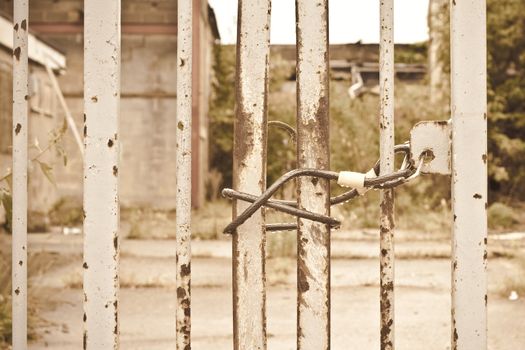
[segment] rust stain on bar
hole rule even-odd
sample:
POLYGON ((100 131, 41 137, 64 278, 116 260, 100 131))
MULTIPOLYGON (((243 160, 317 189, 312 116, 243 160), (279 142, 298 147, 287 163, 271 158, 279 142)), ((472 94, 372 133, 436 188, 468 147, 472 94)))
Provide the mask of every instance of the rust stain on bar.
MULTIPOLYGON (((296 0, 297 42, 297 81, 298 103, 297 126, 297 146, 298 168, 329 169, 329 68, 328 45, 328 1, 296 0)), ((297 285, 298 289, 297 312, 297 349, 302 350, 321 350, 330 348, 330 229, 327 225, 303 219, 298 219, 298 256, 297 285)), ((330 213, 330 194, 328 181, 302 177, 298 182, 299 208, 326 215, 330 213)))
POLYGON ((119 143, 115 137, 112 147, 107 147, 107 141, 118 133, 120 106, 120 33, 121 7, 120 0, 91 0, 84 3, 85 16, 84 85, 85 130, 89 129, 89 134, 85 132, 84 185, 84 292, 84 334, 83 343, 84 349, 118 349, 120 345, 119 340, 118 301, 119 295, 119 210, 118 187, 119 143))
POLYGON ((194 0, 178 0, 178 33, 177 58, 177 105, 176 154, 177 169, 176 173, 177 185, 176 208, 176 279, 177 283, 176 296, 177 300, 176 313, 176 349, 181 350, 189 350, 191 346, 191 207, 192 171, 192 109, 193 33, 194 0))
MULTIPOLYGON (((240 0, 238 11, 238 31, 236 91, 237 107, 234 136, 234 166, 233 185, 236 190, 257 195, 262 193, 266 186, 267 103, 268 83, 271 0, 240 0)), ((266 246, 264 211, 260 210, 237 229, 233 236, 233 309, 234 331, 234 349, 240 350, 249 349, 266 349, 267 345, 266 323, 265 260, 265 244, 266 246)), ((250 203, 238 201, 234 204, 233 215, 243 211, 250 203)))
MULTIPOLYGON (((394 51, 394 0, 381 0, 380 5, 380 122, 380 175, 388 174, 394 171, 394 51)), ((394 230, 395 226, 394 213, 394 189, 388 189, 381 192, 380 215, 380 336, 380 350, 393 350, 395 346, 394 332, 395 328, 394 313, 394 230)))

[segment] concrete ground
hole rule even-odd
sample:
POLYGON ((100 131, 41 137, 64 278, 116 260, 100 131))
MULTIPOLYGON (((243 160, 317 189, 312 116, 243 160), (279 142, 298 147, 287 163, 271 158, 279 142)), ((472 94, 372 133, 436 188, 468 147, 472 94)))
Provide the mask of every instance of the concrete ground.
MULTIPOLYGON (((398 234, 396 272, 396 344, 398 349, 418 349, 437 350, 450 349, 450 277, 449 242, 446 237, 436 238, 398 234)), ((175 294, 175 241, 153 240, 124 240, 121 249, 121 286, 120 318, 122 349, 163 349, 174 348, 175 294)), ((37 339, 30 344, 30 349, 45 349, 66 350, 82 348, 82 256, 82 237, 57 234, 30 235, 29 251, 31 258, 41 266, 31 277, 30 302, 36 316, 37 339)), ((379 331, 378 242, 373 233, 353 232, 338 232, 333 235, 332 290, 332 349, 379 349, 379 331)), ((192 349, 232 349, 231 241, 227 240, 215 241, 197 241, 193 242, 192 317, 192 349)), ((525 295, 515 301, 509 301, 506 289, 509 280, 523 276, 516 260, 510 257, 509 251, 523 251, 525 240, 511 244, 490 239, 489 244, 489 348, 495 350, 512 350, 525 349, 525 295)), ((296 264, 293 258, 268 259, 268 289, 267 304, 269 349, 295 349, 296 308, 295 274, 296 264)))

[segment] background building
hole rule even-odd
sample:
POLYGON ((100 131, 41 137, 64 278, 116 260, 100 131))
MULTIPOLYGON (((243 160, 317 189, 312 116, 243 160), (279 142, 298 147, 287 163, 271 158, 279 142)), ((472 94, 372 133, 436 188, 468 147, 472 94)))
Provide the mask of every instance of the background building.
MULTIPOLYGON (((122 50, 121 113, 119 138, 121 142, 120 195, 122 205, 130 207, 146 206, 156 208, 169 209, 175 206, 176 185, 175 181, 176 81, 177 16, 176 1, 164 0, 123 0, 122 5, 122 50)), ((49 50, 63 58, 63 65, 53 67, 58 76, 59 84, 80 134, 83 128, 83 0, 54 1, 50 0, 35 0, 31 2, 29 29, 49 50)), ((211 86, 213 47, 219 36, 214 13, 205 0, 194 0, 194 41, 193 166, 194 186, 192 196, 195 207, 201 205, 205 196, 205 184, 208 165, 208 102, 211 86)), ((68 160, 65 166, 61 155, 49 154, 44 162, 52 168, 57 188, 38 171, 31 171, 30 203, 31 210, 46 212, 59 198, 72 198, 80 202, 82 195, 82 157, 78 146, 69 130, 64 138, 64 149, 68 160)), ((31 93, 30 141, 44 147, 48 141, 48 133, 62 124, 64 116, 44 67, 33 59, 30 82, 31 93)), ((4 45, 0 54, 1 88, 0 130, 2 173, 10 166, 11 104, 12 59, 11 48, 4 45)), ((8 20, 12 17, 13 0, 5 0, 0 3, 0 14, 8 20)), ((6 32, 2 30, 2 36, 12 37, 11 25, 6 32)))

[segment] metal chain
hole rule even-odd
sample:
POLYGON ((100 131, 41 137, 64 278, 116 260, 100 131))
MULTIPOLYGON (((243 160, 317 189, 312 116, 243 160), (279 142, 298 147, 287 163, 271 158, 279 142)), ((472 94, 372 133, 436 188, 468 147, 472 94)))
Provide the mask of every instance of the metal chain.
MULTIPOLYGON (((338 228, 342 223, 338 220, 326 215, 311 212, 303 209, 299 209, 296 201, 284 200, 276 200, 271 198, 283 185, 293 179, 304 176, 334 180, 339 179, 339 173, 332 171, 313 169, 295 169, 282 176, 262 194, 258 196, 226 188, 222 192, 222 196, 236 200, 241 200, 252 203, 224 229, 224 233, 231 234, 250 217, 258 210, 262 207, 267 207, 292 215, 302 218, 330 225, 331 228, 338 228)), ((420 174, 424 159, 423 155, 417 160, 417 164, 410 156, 410 145, 408 142, 395 146, 395 154, 404 154, 404 159, 400 169, 392 173, 378 176, 380 172, 379 162, 378 160, 372 169, 375 177, 365 177, 363 185, 367 189, 384 189, 397 187, 414 179, 420 174)), ((354 188, 340 195, 330 198, 330 205, 336 205, 341 204, 349 201, 359 196, 358 190, 354 188)), ((279 223, 277 224, 266 224, 266 230, 270 232, 277 231, 293 230, 297 229, 297 224, 293 223, 279 223)))

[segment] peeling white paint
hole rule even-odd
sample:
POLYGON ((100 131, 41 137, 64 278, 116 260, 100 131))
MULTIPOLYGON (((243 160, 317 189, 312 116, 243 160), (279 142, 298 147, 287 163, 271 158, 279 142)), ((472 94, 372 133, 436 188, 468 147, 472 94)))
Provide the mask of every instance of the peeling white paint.
POLYGON ((487 310, 486 306, 487 284, 487 218, 486 214, 487 196, 487 138, 486 103, 487 99, 486 32, 486 4, 484 0, 451 1, 451 99, 452 121, 452 205, 454 216, 452 246, 453 265, 452 272, 452 349, 463 350, 487 350, 487 310))
POLYGON ((119 349, 118 300, 119 281, 118 277, 119 255, 119 205, 118 190, 119 148, 118 125, 120 110, 120 55, 121 33, 121 7, 120 0, 91 0, 84 3, 85 22, 84 31, 84 100, 86 133, 85 137, 84 186, 84 345, 87 350, 119 349))
POLYGON ((176 212, 176 224, 177 298, 176 321, 176 337, 177 349, 183 350, 189 348, 191 341, 191 210, 191 194, 192 182, 191 178, 192 144, 192 48, 193 41, 192 26, 193 13, 192 0, 178 0, 177 73, 177 122, 178 126, 176 131, 177 147, 176 159, 177 165, 176 175, 177 179, 176 212))
POLYGON ((27 198, 28 134, 28 23, 28 0, 14 1, 13 53, 13 151, 12 218, 12 340, 13 350, 27 350, 27 198))
MULTIPOLYGON (((328 103, 329 81, 328 40, 328 1, 297 0, 296 4, 297 8, 297 80, 298 102, 297 128, 298 138, 298 168, 308 168, 329 169, 329 128, 328 103)), ((297 348, 303 350, 321 350, 330 349, 330 230, 327 225, 299 218, 298 249, 298 303, 297 348)), ((299 207, 317 213, 329 215, 329 181, 321 180, 312 182, 313 178, 302 178, 298 180, 299 207)))
MULTIPOLYGON (((380 5, 380 75, 379 79, 380 103, 380 175, 392 173, 395 167, 394 156, 394 82, 395 78, 394 57, 394 0, 381 0, 380 5)), ((395 349, 394 287, 394 189, 381 191, 380 218, 380 336, 381 350, 391 350, 395 349)))
MULTIPOLYGON (((270 21, 271 0, 240 0, 238 32, 239 30, 237 97, 237 116, 235 126, 234 188, 239 191, 250 193, 257 195, 262 193, 266 186, 266 148, 267 116, 266 95, 268 88, 270 21)), ((260 210, 238 228, 233 237, 234 291, 234 349, 267 349, 266 321, 265 260, 265 248, 264 211, 260 210)), ((234 207, 234 216, 246 209, 249 203, 238 201, 234 207)))

